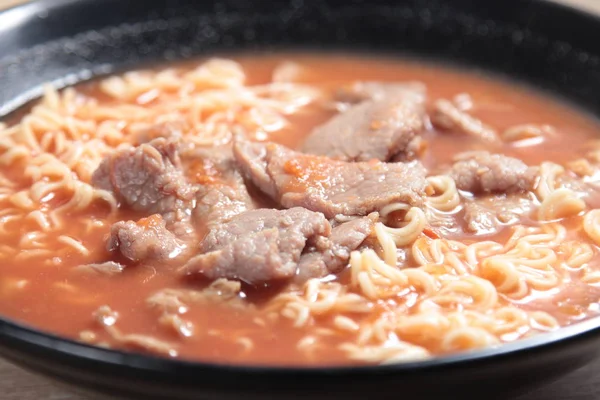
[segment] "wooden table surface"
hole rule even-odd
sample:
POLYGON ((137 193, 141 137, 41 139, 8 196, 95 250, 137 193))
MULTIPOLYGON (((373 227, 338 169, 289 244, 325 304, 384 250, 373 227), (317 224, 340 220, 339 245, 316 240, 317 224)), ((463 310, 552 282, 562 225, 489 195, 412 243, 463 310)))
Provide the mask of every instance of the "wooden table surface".
MULTIPOLYGON (((14 366, 0 359, 0 400, 90 400, 83 396, 71 393, 62 387, 14 366)), ((563 378, 553 384, 521 397, 517 400, 583 400, 600 399, 600 359, 594 363, 563 378)), ((584 8, 588 10, 600 13, 600 0, 554 0, 584 8)), ((0 0, 0 8, 12 6, 23 2, 23 0, 0 0)), ((503 1, 501 0, 488 0, 492 1, 503 1)))

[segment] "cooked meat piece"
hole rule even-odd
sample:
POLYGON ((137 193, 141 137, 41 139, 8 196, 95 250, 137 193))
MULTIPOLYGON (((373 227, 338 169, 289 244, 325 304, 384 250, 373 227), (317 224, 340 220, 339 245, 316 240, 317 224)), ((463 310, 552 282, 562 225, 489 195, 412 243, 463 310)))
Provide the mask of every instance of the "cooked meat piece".
POLYGON ((194 211, 194 215, 197 220, 215 223, 226 220, 247 210, 254 208, 251 199, 247 196, 247 192, 239 186, 231 186, 218 184, 213 186, 207 186, 199 190, 198 200, 194 211))
POLYGON ((369 100, 354 106, 344 112, 333 117, 329 121, 313 130, 305 142, 303 148, 305 152, 317 155, 321 155, 344 161, 368 161, 373 159, 387 161, 398 155, 407 153, 410 144, 424 129, 424 118, 425 114, 423 103, 406 96, 389 96, 379 99, 369 100))
POLYGON ((178 335, 182 338, 187 338, 193 336, 195 331, 195 327, 193 323, 184 319, 180 316, 176 314, 164 314, 159 317, 158 321, 160 325, 172 331, 178 335))
POLYGON ((351 252, 358 249, 363 243, 372 233, 374 221, 377 217, 375 214, 367 217, 363 217, 344 223, 333 228, 330 236, 319 238, 313 251, 302 255, 299 265, 296 281, 303 282, 311 278, 316 278, 325 276, 331 273, 337 272, 347 264, 349 260, 351 252))
POLYGON ((134 262, 138 262, 146 260, 159 261, 163 261, 177 256, 184 250, 185 246, 173 233, 167 230, 165 222, 160 215, 155 214, 147 218, 143 218, 136 222, 132 221, 121 221, 113 224, 107 246, 107 250, 113 252, 118 252, 125 258, 134 262))
POLYGON ((483 122, 460 109, 449 100, 441 99, 435 102, 433 111, 431 114, 431 121, 435 127, 448 130, 457 130, 463 133, 489 141, 498 141, 498 136, 496 131, 492 128, 484 124, 483 122))
POLYGON ((92 181, 95 186, 113 192, 118 201, 132 210, 145 212, 149 214, 161 214, 167 223, 184 220, 190 212, 195 190, 186 180, 181 169, 176 142, 160 138, 137 147, 117 150, 104 159, 93 175, 92 181))
POLYGON ((343 102, 356 103, 372 99, 380 99, 391 96, 399 97, 403 97, 410 100, 421 103, 425 102, 426 91, 426 87, 423 83, 417 82, 391 82, 369 81, 358 81, 346 86, 341 87, 335 95, 336 100, 343 102))
POLYGON ((588 207, 593 209, 600 208, 600 199, 598 195, 600 192, 600 182, 596 179, 591 179, 587 180, 584 178, 575 177, 571 174, 567 173, 557 178, 557 187, 569 189, 576 193, 578 197, 585 201, 588 207))
POLYGON ((496 154, 491 154, 484 151, 480 152, 466 153, 458 157, 450 172, 450 176, 455 180, 458 189, 470 192, 474 194, 491 193, 511 193, 527 191, 532 189, 535 184, 538 173, 538 169, 533 167, 529 167, 520 160, 502 155, 496 154))
POLYGON ((492 209, 487 208, 476 202, 465 204, 465 214, 466 230, 472 233, 479 234, 489 234, 495 232, 498 224, 495 211, 492 209))
POLYGON ((236 240, 248 234, 260 232, 269 229, 274 228, 286 230, 296 230, 300 232, 310 232, 314 229, 316 233, 309 233, 310 237, 317 235, 326 236, 330 234, 331 226, 321 213, 309 211, 300 207, 295 207, 287 210, 261 209, 248 211, 233 218, 225 224, 222 224, 209 232, 202 243, 201 250, 204 252, 212 251, 226 244, 236 240))
POLYGON ((586 198, 595 194, 598 190, 598 181, 595 179, 591 179, 587 180, 576 175, 570 171, 566 171, 566 172, 558 175, 555 179, 555 187, 569 189, 575 192, 582 197, 586 198))
POLYGON ((149 306, 158 310, 164 313, 182 314, 188 311, 192 306, 200 304, 223 305, 247 309, 251 307, 250 303, 246 302, 240 294, 241 290, 241 283, 238 281, 229 280, 222 278, 216 280, 206 287, 200 290, 192 289, 175 289, 169 288, 160 290, 148 298, 146 302, 149 306))
POLYGON ((428 185, 423 167, 419 162, 406 163, 394 163, 370 162, 352 163, 332 160, 326 157, 308 155, 293 151, 283 146, 271 143, 255 143, 244 141, 237 141, 234 145, 234 153, 242 171, 259 189, 286 208, 301 206, 311 210, 324 213, 328 219, 340 214, 351 216, 364 216, 393 202, 403 202, 413 205, 421 205, 428 185))
POLYGON ((190 259, 182 269, 183 274, 200 275, 210 279, 222 278, 237 279, 253 284, 290 278, 295 275, 301 255, 308 243, 316 242, 320 236, 330 235, 331 226, 322 214, 297 207, 286 210, 263 209, 248 211, 233 217, 230 221, 213 226, 201 244, 200 249, 202 253, 190 259))
POLYGON ((197 203, 193 213, 196 219, 213 223, 228 219, 244 211, 255 208, 254 202, 249 194, 232 152, 232 146, 229 144, 224 146, 213 148, 196 149, 193 153, 185 156, 193 160, 190 169, 190 180, 199 184, 196 197, 197 203))
POLYGON ((97 263, 93 263, 79 266, 74 270, 81 272, 93 273, 101 275, 112 276, 117 275, 123 272, 125 268, 125 265, 112 261, 106 261, 108 262, 97 263))
POLYGON ((428 142, 421 137, 420 136, 416 136, 408 143, 405 149, 401 152, 395 155, 390 161, 393 162, 409 162, 416 159, 420 158, 424 153, 428 146, 428 142))
POLYGON ((516 142, 526 140, 537 139, 541 139, 548 136, 556 135, 556 131, 552 126, 548 125, 526 124, 521 124, 510 127, 502 132, 501 137, 504 142, 516 142))
POLYGON ((114 341, 125 346, 144 350, 158 354, 175 357, 177 353, 175 345, 165 341, 160 340, 150 336, 139 334, 125 334, 115 325, 119 318, 119 314, 106 305, 100 307, 94 313, 94 317, 99 325, 109 334, 114 341))
POLYGON ((524 216, 528 216, 532 211, 534 204, 532 200, 526 197, 515 195, 505 197, 489 196, 477 199, 466 203, 464 207, 465 230, 471 233, 480 234, 490 234, 496 232, 500 226, 515 224, 524 216))
POLYGON ((186 132, 190 130, 189 123, 182 119, 183 120, 168 121, 148 126, 138 130, 133 133, 133 144, 138 145, 150 142, 155 139, 159 138, 172 139, 180 139, 186 132))
POLYGON ((427 220, 427 225, 433 234, 429 236, 436 236, 443 237, 447 239, 453 239, 457 233, 460 235, 462 234, 460 221, 457 220, 454 213, 450 213, 437 210, 430 207, 424 210, 427 220))
POLYGON ((236 161, 233 155, 231 143, 215 147, 199 147, 184 153, 183 156, 190 165, 187 172, 190 181, 201 184, 227 183, 230 184, 243 184, 243 178, 238 170, 236 161))

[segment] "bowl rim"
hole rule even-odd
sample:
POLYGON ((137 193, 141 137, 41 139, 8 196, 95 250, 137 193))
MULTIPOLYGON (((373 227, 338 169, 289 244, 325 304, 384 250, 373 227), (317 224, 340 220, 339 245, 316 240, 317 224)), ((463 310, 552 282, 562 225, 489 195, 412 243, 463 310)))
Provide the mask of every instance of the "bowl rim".
MULTIPOLYGON (((293 376, 300 379, 307 376, 324 375, 331 376, 396 374, 401 373, 416 373, 450 366, 454 367, 471 365, 477 362, 486 362, 527 352, 542 350, 591 335, 600 334, 600 315, 558 329, 554 331, 538 334, 532 337, 478 350, 468 351, 421 360, 383 365, 345 365, 301 366, 272 364, 270 365, 210 362, 199 360, 161 357, 150 354, 98 347, 69 338, 57 335, 7 317, 0 316, 0 347, 5 343, 28 347, 27 353, 33 354, 41 352, 71 359, 104 365, 110 367, 125 367, 130 370, 141 372, 190 371, 195 373, 199 370, 242 375, 252 375, 293 376)), ((52 9, 68 8, 75 4, 90 3, 96 0, 33 0, 0 10, 0 33, 16 29, 42 12, 52 9), (12 22, 5 26, 4 22, 12 22)), ((600 16, 586 10, 552 0, 520 0, 527 3, 564 13, 570 13, 576 17, 594 19, 600 26, 600 16)))

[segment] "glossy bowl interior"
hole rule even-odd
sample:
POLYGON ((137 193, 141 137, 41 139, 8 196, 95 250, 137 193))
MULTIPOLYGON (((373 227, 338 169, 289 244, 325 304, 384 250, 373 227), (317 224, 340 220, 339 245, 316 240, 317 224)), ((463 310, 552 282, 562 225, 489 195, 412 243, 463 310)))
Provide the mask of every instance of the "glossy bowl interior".
MULTIPOLYGON (((326 50, 330 49, 416 56, 466 65, 498 73, 561 96, 594 114, 600 113, 600 44, 592 33, 600 29, 600 20, 592 16, 549 3, 530 0, 505 0, 501 2, 421 0, 304 0, 276 1, 211 0, 43 0, 0 13, 0 115, 5 115, 41 93, 40 84, 50 81, 61 87, 98 75, 142 65, 228 51, 268 51, 302 49, 326 50)), ((94 392, 140 398, 196 399, 201 398, 327 398, 404 397, 409 398, 505 396, 539 385, 587 363, 600 352, 600 317, 555 332, 497 348, 393 366, 349 368, 281 368, 217 365, 171 360, 91 347, 0 319, 0 354, 25 367, 94 392)))

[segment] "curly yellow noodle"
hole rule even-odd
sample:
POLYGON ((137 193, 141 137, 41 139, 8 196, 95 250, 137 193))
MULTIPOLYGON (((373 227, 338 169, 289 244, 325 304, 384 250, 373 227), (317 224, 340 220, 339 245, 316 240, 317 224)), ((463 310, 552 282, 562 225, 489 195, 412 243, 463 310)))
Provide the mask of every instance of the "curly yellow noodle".
POLYGON ((399 211, 408 211, 411 207, 411 206, 405 203, 392 203, 382 208, 379 212, 380 215, 382 219, 386 219, 391 213, 399 211))
POLYGON ((418 314, 410 315, 399 315, 394 325, 394 332, 407 340, 415 340, 416 337, 419 340, 427 340, 436 337, 441 332, 443 332, 449 329, 451 324, 447 315, 445 316, 433 309, 427 309, 418 314))
POLYGON ((547 125, 523 124, 525 125, 519 125, 513 126, 505 130, 501 135, 502 140, 508 142, 516 142, 528 140, 537 139, 542 140, 546 136, 552 135, 556 133, 555 129, 551 126, 547 125))
POLYGON ((348 356, 352 360, 367 362, 380 362, 384 364, 391 364, 400 362, 413 361, 429 358, 430 354, 426 349, 406 343, 400 343, 388 344, 385 346, 360 346, 350 343, 345 343, 339 346, 348 356))
POLYGON ((584 218, 583 223, 583 228, 588 236, 595 244, 600 246, 600 209, 595 209, 587 212, 584 218))
MULTIPOLYGON (((58 91, 50 84, 45 84, 43 87, 44 95, 43 95, 41 104, 45 105, 47 107, 52 110, 58 111, 62 109, 62 104, 61 97, 58 91)), ((72 88, 70 88, 72 92, 72 88)))
POLYGON ((446 255, 446 266, 450 268, 453 275, 467 275, 473 273, 474 267, 466 262, 463 256, 453 252, 446 255))
POLYGON ((566 228, 559 224, 551 223, 549 224, 545 224, 540 227, 530 227, 518 226, 514 228, 514 232, 513 234, 505 246, 505 250, 507 251, 515 247, 520 243, 526 243, 537 248, 538 246, 554 248, 563 243, 566 238, 566 228))
POLYGON ((487 280, 473 276, 469 276, 462 279, 445 283, 440 289, 427 294, 427 303, 433 303, 438 307, 443 309, 446 308, 454 309, 458 307, 461 309, 468 309, 472 308, 485 310, 493 308, 497 305, 498 299, 496 288, 487 280))
POLYGON ((334 318, 334 324, 339 330, 351 332, 356 332, 360 330, 360 325, 350 318, 345 316, 339 315, 334 318))
POLYGON ((395 267, 387 265, 384 261, 380 259, 372 249, 368 249, 361 252, 353 252, 351 256, 350 266, 351 274, 351 286, 356 288, 361 294, 370 299, 385 298, 393 295, 398 292, 398 287, 406 287, 409 283, 409 279, 403 271, 395 267))
POLYGON ((600 271, 593 269, 589 268, 585 268, 583 274, 581 278, 582 282, 591 286, 600 286, 600 271))
POLYGON ((444 254, 441 248, 442 239, 433 239, 423 236, 415 240, 411 248, 411 253, 412 257, 417 264, 418 265, 422 266, 430 264, 442 264, 444 260, 444 254))
POLYGON ((422 266, 432 264, 443 264, 447 259, 447 255, 458 253, 465 250, 467 246, 461 242, 444 239, 433 239, 423 236, 416 239, 411 247, 411 253, 412 257, 417 264, 422 266))
POLYGON ((30 197, 28 191, 20 191, 15 193, 8 198, 9 202, 14 206, 22 210, 31 211, 37 208, 36 207, 35 203, 30 197))
POLYGON ((570 270, 577 270, 582 268, 594 258, 594 251, 592 246, 587 243, 578 241, 568 241, 560 246, 560 251, 564 259, 564 266, 570 270))
POLYGON ((535 311, 530 313, 530 319, 532 327, 538 330, 543 331, 552 331, 560 328, 560 325, 556 319, 549 314, 545 312, 539 311, 535 311))
POLYGON ((485 321, 485 325, 483 327, 490 332, 500 336, 506 334, 525 333, 522 331, 529 330, 529 317, 526 312, 520 309, 512 307, 505 307, 495 310, 493 317, 485 321))
POLYGON ((414 242, 414 241, 422 232, 426 225, 427 220, 425 214, 420 208, 413 207, 408 210, 404 219, 406 224, 400 228, 393 228, 385 226, 382 228, 392 239, 398 247, 406 246, 414 242))
POLYGON ((469 264, 473 266, 477 265, 479 261, 487 258, 501 253, 505 250, 505 246, 504 246, 499 243, 491 241, 483 241, 479 242, 476 242, 468 246, 465 251, 466 259, 469 264))
POLYGON ((7 150, 0 156, 0 164, 6 166, 16 164, 17 160, 27 158, 30 152, 24 145, 17 145, 5 144, 0 142, 0 148, 7 150))
POLYGON ((397 247, 392 237, 386 232, 385 227, 382 223, 376 223, 374 229, 377 239, 380 244, 383 251, 383 259, 387 264, 391 266, 395 266, 398 262, 397 251, 397 247))
POLYGON ((371 311, 372 307, 372 303, 365 298, 356 294, 347 292, 346 288, 342 284, 332 282, 328 283, 314 279, 308 281, 300 291, 284 293, 278 296, 262 311, 266 316, 274 311, 280 311, 282 315, 294 321, 294 326, 304 326, 315 316, 334 313, 367 313, 371 311))
POLYGON ((18 225, 14 222, 19 222, 22 217, 20 210, 16 209, 5 209, 0 212, 0 235, 5 236, 11 235, 15 232, 11 229, 11 225, 18 225))
POLYGON ((54 251, 47 249, 38 248, 36 249, 24 249, 20 251, 14 256, 14 260, 19 262, 32 260, 33 259, 47 259, 55 255, 54 251))
POLYGON ((431 176, 427 178, 429 183, 435 190, 436 194, 427 197, 426 201, 429 206, 440 211, 451 211, 460 205, 460 198, 454 180, 448 176, 442 175, 440 176, 431 176))
MULTIPOLYGON (((594 175, 596 170, 594 166, 589 160, 584 158, 580 158, 569 162, 566 164, 568 169, 580 177, 588 177, 594 175)), ((593 154, 594 154, 593 158, 598 159, 600 154, 597 149, 593 154)))
POLYGON ((42 231, 47 232, 52 229, 52 222, 45 213, 40 210, 36 210, 31 212, 27 215, 25 219, 34 221, 39 227, 42 231))
POLYGON ((448 352, 471 349, 475 349, 494 346, 500 343, 496 337, 483 329, 474 327, 461 327, 449 331, 443 338, 441 342, 441 347, 443 351, 448 352))
POLYGON ((538 219, 541 221, 549 221, 556 220, 577 215, 587 208, 585 203, 576 193, 569 189, 564 188, 560 188, 551 192, 544 199, 538 210, 538 219))
POLYGON ((550 162, 543 162, 540 166, 540 178, 536 188, 535 192, 537 196, 540 201, 544 201, 553 191, 557 189, 557 177, 565 172, 564 168, 557 164, 550 162))
POLYGON ((480 265, 480 273, 482 277, 491 281, 495 286, 498 292, 509 295, 514 298, 524 298, 529 292, 527 285, 521 278, 514 264, 510 260, 502 259, 494 259, 490 258, 482 261, 480 265))
POLYGON ((81 254, 81 255, 86 256, 90 254, 90 251, 79 241, 71 237, 64 235, 60 235, 57 240, 62 243, 72 248, 81 254))

